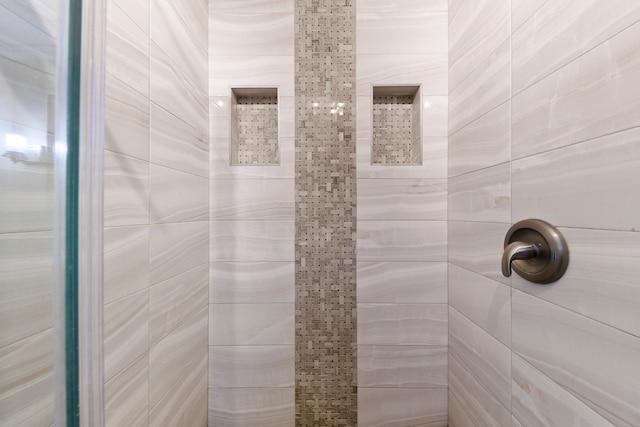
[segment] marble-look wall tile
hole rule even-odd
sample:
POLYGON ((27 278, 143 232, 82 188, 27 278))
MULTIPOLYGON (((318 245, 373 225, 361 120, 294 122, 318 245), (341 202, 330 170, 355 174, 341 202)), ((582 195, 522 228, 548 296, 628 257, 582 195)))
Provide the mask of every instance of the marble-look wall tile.
POLYGON ((534 427, 541 427, 554 425, 561 426, 578 425, 583 426, 604 427, 613 425, 595 412, 566 390, 531 366, 521 358, 515 355, 512 359, 512 407, 513 415, 524 425, 534 427))
POLYGON ((292 261, 284 262, 216 262, 210 262, 210 280, 209 297, 210 303, 294 303, 294 274, 295 266, 292 261))
POLYGON ((572 228, 562 228, 561 232, 567 240, 570 250, 570 262, 568 270, 559 282, 541 288, 517 276, 513 277, 512 285, 518 289, 596 320, 640 337, 640 316, 638 316, 638 301, 640 301, 640 287, 637 280, 640 275, 640 232, 618 232, 572 228))
POLYGON ((358 55, 373 54, 404 54, 447 53, 447 17, 446 6, 439 10, 433 9, 427 12, 406 12, 404 8, 391 12, 358 12, 356 20, 356 51, 358 55))
POLYGON ((147 34, 149 34, 150 19, 149 4, 150 0, 107 0, 110 2, 118 6, 126 14, 147 34))
POLYGON ((511 353, 510 349, 452 307, 449 307, 449 347, 450 355, 455 357, 487 391, 494 395, 505 408, 510 408, 511 392, 511 353))
POLYGON ((517 29, 525 22, 532 17, 533 14, 543 5, 549 1, 547 0, 511 0, 511 11, 512 33, 516 32, 517 29))
POLYGON ((208 265, 203 265, 150 287, 149 292, 149 337, 150 345, 154 345, 191 316, 195 309, 203 307, 207 304, 208 276, 208 265))
POLYGON ((148 366, 146 353, 104 384, 104 400, 105 426, 110 427, 119 427, 124 425, 141 426, 147 418, 148 410, 148 366))
POLYGON ((148 350, 149 320, 148 310, 149 296, 147 290, 139 292, 104 306, 104 375, 106 382, 118 373, 131 364, 148 350))
POLYGON ((376 346, 358 345, 358 388, 365 388, 440 388, 447 389, 447 346, 399 346, 395 345, 389 346, 380 345, 376 346))
POLYGON ((201 265, 208 263, 209 259, 208 253, 209 249, 209 222, 200 222, 151 225, 150 230, 150 284, 156 284, 201 265))
POLYGON ((114 2, 109 2, 107 8, 107 19, 106 58, 106 72, 124 83, 129 87, 146 97, 149 97, 149 33, 143 29, 126 13, 130 7, 122 8, 114 2))
POLYGON ((475 221, 508 223, 511 219, 511 166, 508 162, 500 165, 458 176, 451 178, 449 182, 448 205, 449 212, 448 216, 449 220, 460 221, 475 221))
POLYGON ((163 339, 149 349, 149 406, 151 410, 164 399, 166 395, 176 395, 175 390, 187 375, 204 363, 204 372, 199 375, 205 375, 207 362, 207 325, 207 308, 203 306, 193 311, 193 315, 170 333, 163 339))
POLYGON ((507 39, 480 64, 456 87, 449 93, 449 129, 450 135, 482 116, 509 99, 510 95, 510 39, 507 39))
POLYGON ((103 297, 105 305, 147 288, 149 283, 149 226, 131 226, 129 227, 110 227, 104 229, 104 278, 103 297))
POLYGON ((543 218, 556 226, 595 228, 640 231, 640 218, 637 214, 640 208, 639 198, 629 196, 640 192, 640 128, 636 128, 513 162, 513 191, 512 208, 514 221, 531 217, 543 218))
POLYGON ((525 23, 513 36, 512 63, 512 77, 513 93, 517 93, 564 66, 618 33, 640 20, 640 3, 633 0, 613 0, 609 1, 591 0, 567 0, 559 2, 548 2, 538 9, 530 20, 525 23))
POLYGON ((193 127, 154 103, 151 103, 150 114, 150 158, 153 163, 207 178, 209 177, 208 142, 206 127, 198 129, 193 127))
POLYGON ((359 179, 358 183, 357 202, 359 220, 446 220, 447 210, 446 206, 447 184, 446 180, 374 179, 359 179))
POLYGON ((294 225, 292 221, 211 221, 211 242, 212 240, 211 261, 294 261, 294 225))
POLYGON ((371 96, 372 85, 401 85, 422 83, 422 95, 447 95, 447 54, 379 54, 377 55, 357 55, 356 84, 357 96, 371 96))
POLYGON ((428 137, 446 137, 448 134, 448 96, 430 96, 422 96, 422 135, 428 137))
POLYGON ((358 304, 357 330, 358 336, 358 345, 447 345, 447 306, 443 304, 374 304, 358 304))
POLYGON ((243 13, 247 14, 260 13, 294 13, 294 0, 216 0, 209 2, 210 12, 210 16, 217 12, 230 13, 243 13))
POLYGON ((512 345, 514 352, 612 423, 619 425, 640 425, 640 391, 637 386, 640 381, 640 370, 634 368, 640 358, 640 338, 626 333, 514 289, 512 297, 513 341, 512 345))
POLYGON ((358 241, 357 248, 359 261, 446 261, 446 236, 447 230, 445 221, 359 221, 357 235, 358 241))
POLYGON ((292 56, 294 52, 294 24, 293 13, 230 13, 218 11, 211 15, 209 39, 210 53, 213 57, 231 55, 287 55, 292 56))
POLYGON ((504 248, 504 237, 511 224, 475 222, 449 221, 448 226, 448 258, 449 262, 478 274, 506 284, 510 284, 510 279, 502 275, 500 263, 504 248))
POLYGON ((479 425, 494 426, 510 426, 510 407, 506 407, 495 395, 488 386, 481 381, 482 377, 474 371, 475 366, 469 366, 454 352, 450 350, 449 357, 449 425, 453 427, 463 427, 479 425))
POLYGON ((209 330, 209 345, 289 345, 294 344, 294 304, 286 303, 271 303, 269 304, 211 304, 209 316, 210 325, 209 330))
POLYGON ((420 426, 447 427, 447 389, 399 389, 377 388, 358 388, 358 421, 359 425, 370 427, 384 427, 420 426))
POLYGON ((456 176, 510 161, 510 102, 506 102, 463 128, 449 137, 449 177, 456 176))
POLYGON ((294 386, 294 345, 261 345, 259 346, 209 346, 209 387, 216 388, 255 388, 286 387, 290 388, 294 386))
POLYGON ((449 304, 459 312, 463 314, 487 332, 499 340, 508 347, 511 345, 511 303, 510 298, 511 290, 508 285, 504 285, 450 263, 449 268, 449 304))
POLYGON ((443 262, 370 262, 358 261, 357 272, 357 298, 359 303, 447 303, 447 264, 443 262))
POLYGON ((469 0, 454 0, 449 3, 457 3, 455 14, 449 15, 449 84, 450 90, 454 89, 489 57, 510 35, 510 0, 487 0, 483 1, 469 0))
MULTIPOLYGON (((150 100, 196 129, 206 129, 208 124, 208 100, 206 90, 206 82, 200 82, 181 69, 177 59, 169 57, 160 46, 152 42, 150 46, 151 57, 150 64, 150 100)), ((204 62, 193 61, 206 69, 207 63, 205 59, 204 62)))
POLYGON ((149 98, 141 94, 111 75, 106 75, 105 121, 105 149, 143 160, 149 160, 149 98))
POLYGON ((34 232, 32 233, 18 233, 0 234, 0 326, 0 348, 6 346, 50 328, 53 324, 53 251, 53 232, 34 232))
POLYGON ((231 180, 216 179, 211 181, 211 220, 251 220, 256 221, 279 220, 294 220, 294 183, 292 179, 231 180))
POLYGON ((106 227, 127 225, 148 224, 149 218, 149 190, 148 186, 149 176, 149 165, 144 161, 105 150, 104 159, 104 223, 106 227))
POLYGON ((436 13, 444 11, 446 14, 447 8, 447 0, 434 0, 425 2, 424 0, 403 0, 402 3, 392 2, 385 0, 358 0, 357 9, 357 13, 366 12, 377 12, 381 13, 390 12, 398 12, 400 3, 402 12, 407 12, 436 13))
POLYGON ((3 425, 11 426, 26 425, 53 425, 54 419, 54 395, 52 391, 54 387, 53 346, 53 332, 50 328, 0 349, 0 405, 3 425))
POLYGON ((244 55, 229 55, 227 56, 219 56, 210 63, 210 96, 229 96, 231 87, 278 87, 278 96, 295 96, 293 75, 295 66, 293 56, 277 55, 268 56, 244 55))
POLYGON ((640 23, 636 23, 539 82, 513 97, 512 102, 512 147, 513 159, 591 139, 640 125, 640 115, 636 114, 640 107, 640 88, 637 81, 640 71, 640 52, 637 41, 640 37, 640 23))
POLYGON ((150 199, 150 223, 200 221, 207 221, 209 217, 209 179, 151 164, 149 185, 150 199))
POLYGON ((207 61, 208 41, 208 0, 151 0, 150 5, 150 23, 151 29, 150 33, 151 41, 162 47, 169 56, 176 60, 180 58, 192 60, 180 64, 181 67, 193 67, 193 71, 203 76, 201 82, 206 84, 206 76, 207 68, 199 69, 198 64, 207 61))
POLYGON ((295 427, 295 388, 261 388, 220 389, 212 388, 209 391, 209 425, 222 425, 232 427, 295 427))

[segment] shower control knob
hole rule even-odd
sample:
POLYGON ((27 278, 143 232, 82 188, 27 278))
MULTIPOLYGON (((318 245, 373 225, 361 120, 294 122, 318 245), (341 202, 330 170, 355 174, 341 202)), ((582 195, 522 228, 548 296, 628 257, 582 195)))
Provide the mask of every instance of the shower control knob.
POLYGON ((507 232, 504 242, 504 251, 502 259, 502 274, 507 277, 511 276, 512 270, 525 279, 535 283, 546 284, 556 281, 562 277, 569 265, 569 251, 566 241, 562 235, 554 226, 540 219, 527 219, 515 223, 507 232))

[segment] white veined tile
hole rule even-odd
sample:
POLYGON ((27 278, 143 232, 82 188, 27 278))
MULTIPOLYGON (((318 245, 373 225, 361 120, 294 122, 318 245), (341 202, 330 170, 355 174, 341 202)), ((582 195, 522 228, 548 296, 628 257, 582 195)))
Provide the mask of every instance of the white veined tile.
POLYGON ((451 178, 449 182, 448 199, 448 220, 467 221, 500 222, 507 223, 511 220, 511 184, 510 163, 503 164, 451 178))
POLYGON ((294 261, 294 221, 211 221, 211 261, 294 261))
POLYGON ((294 345, 262 345, 258 346, 209 346, 209 387, 216 388, 252 388, 275 387, 293 387, 295 373, 294 352, 294 345))
POLYGON ((294 15, 290 13, 254 13, 250 14, 242 13, 228 13, 220 11, 213 14, 210 18, 209 45, 211 54, 214 58, 218 56, 239 55, 255 56, 268 55, 294 55, 294 15))
POLYGON ((209 179, 157 165, 151 163, 149 184, 150 200, 150 223, 157 223, 197 221, 209 220, 209 179))
POLYGON ((294 303, 270 303, 268 304, 210 304, 210 312, 209 345, 281 345, 294 344, 294 303))
POLYGON ((294 303, 295 264, 292 260, 287 262, 210 262, 210 283, 209 298, 211 303, 294 303))
POLYGON ((295 388, 245 388, 231 389, 209 388, 209 425, 224 425, 238 427, 295 427, 295 388))
POLYGON ((358 388, 358 421, 360 425, 371 427, 394 427, 426 425, 436 427, 447 427, 447 389, 415 389, 405 388, 397 389, 375 388, 358 388))
POLYGON ((290 179, 231 180, 211 180, 211 220, 252 220, 257 221, 280 220, 294 220, 295 209, 294 204, 294 181, 290 179))

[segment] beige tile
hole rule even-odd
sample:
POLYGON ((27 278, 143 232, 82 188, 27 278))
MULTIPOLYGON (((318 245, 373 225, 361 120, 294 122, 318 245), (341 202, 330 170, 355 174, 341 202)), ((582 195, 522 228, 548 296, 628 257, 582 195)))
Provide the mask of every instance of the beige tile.
POLYGON ((357 202, 359 220, 446 220, 446 204, 447 184, 446 180, 390 179, 359 179, 358 183, 357 202))
POLYGON ((448 135, 448 96, 429 96, 422 96, 422 135, 426 137, 444 137, 448 135))
POLYGON ((294 157, 295 157, 294 138, 288 137, 289 138, 280 137, 279 142, 280 165, 230 165, 230 156, 229 152, 230 138, 227 136, 220 138, 211 138, 211 151, 210 155, 211 165, 211 179, 235 179, 239 180, 268 179, 274 178, 279 179, 293 179, 295 166, 294 157))
POLYGON ((209 18, 210 24, 209 40, 210 52, 213 57, 231 55, 286 55, 290 56, 294 54, 294 15, 290 13, 229 13, 218 11, 209 18))
POLYGON ((281 345, 275 346, 261 345, 259 346, 209 346, 209 387, 216 388, 249 388, 294 387, 294 345, 281 345))
POLYGON ((209 316, 209 344, 226 346, 237 345, 290 345, 294 343, 294 304, 286 303, 272 303, 268 304, 211 304, 209 316))
POLYGON ((191 316, 194 311, 206 306, 207 302, 208 274, 208 265, 202 265, 151 287, 149 291, 149 336, 150 346, 162 339, 191 316))
POLYGON ((139 26, 145 34, 149 34, 149 0, 109 0, 115 4, 139 26))
POLYGON ((229 96, 231 87, 278 87, 278 96, 294 96, 294 60, 293 55, 273 55, 269 56, 265 55, 256 56, 244 55, 231 55, 227 56, 219 56, 210 62, 210 96, 229 96))
POLYGON ((443 304, 377 304, 363 303, 358 305, 357 325, 358 345, 433 345, 438 346, 447 344, 447 306, 443 304))
POLYGON ((231 389, 224 389, 210 388, 209 393, 209 425, 221 425, 233 427, 295 427, 295 390, 291 388, 267 388, 259 389, 253 388, 231 389))
POLYGON ((397 12, 401 4, 401 10, 405 12, 435 12, 435 13, 447 10, 447 0, 436 0, 426 2, 422 0, 404 0, 400 3, 394 2, 390 2, 386 0, 358 0, 357 7, 357 13, 366 12, 397 12))
POLYGON ((244 13, 248 14, 257 13, 294 13, 294 0, 217 0, 215 1, 209 2, 210 10, 212 12, 235 13, 244 13))
POLYGON ((211 303, 294 303, 295 271, 295 265, 293 261, 287 262, 210 262, 210 279, 209 298, 211 303))
POLYGON ((360 425, 374 427, 386 426, 390 427, 415 426, 447 427, 447 389, 396 389, 374 388, 359 388, 358 393, 358 421, 360 425))
POLYGON ((508 223, 511 219, 511 168, 509 163, 500 165, 451 178, 449 182, 448 203, 448 219, 456 221, 475 221, 508 223))
POLYGON ((547 0, 512 0, 511 8, 512 32, 514 32, 524 23, 533 16, 534 13, 543 5, 549 1, 547 0))
POLYGON ((107 305, 104 308, 104 378, 108 381, 148 351, 149 320, 148 309, 149 300, 148 291, 144 290, 107 305))
POLYGON ((209 179, 181 172, 168 168, 151 164, 149 188, 150 196, 150 223, 157 223, 199 221, 207 221, 209 217, 209 179))
POLYGON ((148 360, 146 353, 129 366, 105 383, 104 390, 104 404, 105 426, 110 427, 119 427, 125 425, 138 426, 142 424, 146 418, 148 413, 148 360))
POLYGON ((256 221, 279 220, 294 220, 295 207, 294 192, 294 180, 290 179, 233 180, 224 180, 220 179, 211 181, 211 220, 252 220, 256 221))
POLYGON ((211 221, 211 261, 294 261, 294 221, 211 221))
POLYGON ((148 224, 149 218, 149 190, 148 186, 149 176, 149 165, 144 161, 105 150, 104 161, 104 225, 107 227, 129 225, 148 224))
POLYGON ((149 286, 149 226, 109 227, 104 229, 104 280, 103 295, 104 303, 108 304, 144 289, 149 286))
POLYGON ((175 60, 182 59, 180 67, 193 67, 193 75, 200 74, 205 80, 206 68, 197 70, 202 61, 206 61, 206 57, 208 49, 208 4, 207 0, 152 0, 150 4, 150 23, 151 29, 150 34, 152 42, 160 46, 175 60))

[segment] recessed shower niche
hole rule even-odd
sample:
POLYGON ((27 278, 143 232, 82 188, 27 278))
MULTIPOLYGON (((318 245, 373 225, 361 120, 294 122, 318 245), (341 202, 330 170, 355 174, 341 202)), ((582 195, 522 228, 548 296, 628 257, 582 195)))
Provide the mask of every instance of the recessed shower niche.
POLYGON ((230 144, 231 165, 279 165, 278 137, 278 88, 231 88, 231 127, 230 144))
POLYGON ((372 97, 372 164, 381 165, 417 165, 422 164, 421 106, 420 86, 416 85, 405 85, 401 86, 373 86, 372 97))

